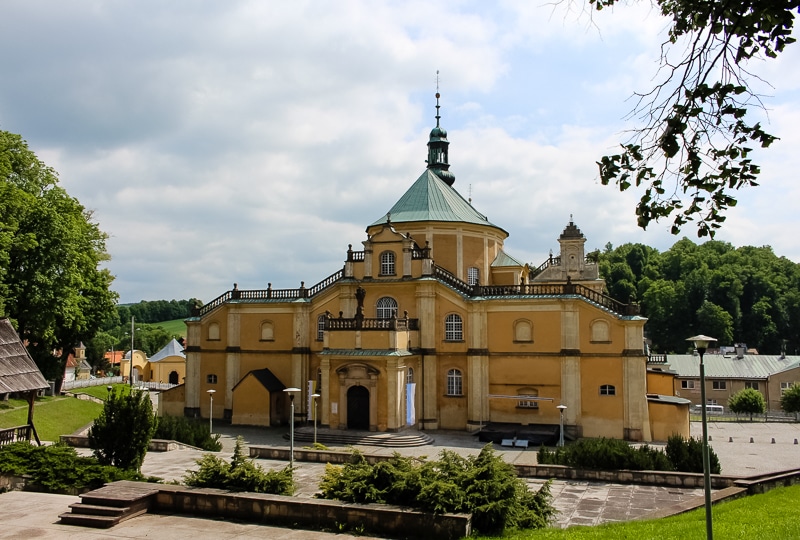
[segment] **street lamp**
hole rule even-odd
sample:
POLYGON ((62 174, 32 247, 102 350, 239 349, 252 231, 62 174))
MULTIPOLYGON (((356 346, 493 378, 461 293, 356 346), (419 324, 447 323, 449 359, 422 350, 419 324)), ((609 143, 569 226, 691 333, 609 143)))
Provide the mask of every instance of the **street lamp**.
POLYGON ((210 434, 213 434, 213 396, 215 392, 215 390, 214 389, 210 389, 206 391, 209 395, 210 399, 210 403, 209 424, 210 434))
POLYGON ((107 386, 108 397, 110 400, 111 392, 113 387, 110 385, 107 386))
POLYGON ((314 445, 316 448, 317 440, 317 399, 321 395, 317 393, 311 395, 313 402, 313 411, 314 433, 314 445))
POLYGON ((559 443, 559 447, 563 447, 565 443, 564 442, 564 411, 568 406, 561 404, 556 407, 560 413, 560 422, 559 443))
POLYGON ((717 340, 714 338, 702 335, 698 335, 686 339, 693 343, 699 355, 700 359, 699 369, 700 375, 702 435, 703 466, 704 472, 704 488, 706 523, 706 534, 708 540, 712 540, 713 536, 710 479, 710 461, 708 443, 707 420, 707 410, 705 380, 705 371, 703 357, 710 343, 717 340))
POLYGON ((290 469, 294 470, 293 469, 294 451, 294 400, 295 394, 301 391, 301 389, 294 387, 283 389, 284 392, 288 393, 290 400, 290 469))

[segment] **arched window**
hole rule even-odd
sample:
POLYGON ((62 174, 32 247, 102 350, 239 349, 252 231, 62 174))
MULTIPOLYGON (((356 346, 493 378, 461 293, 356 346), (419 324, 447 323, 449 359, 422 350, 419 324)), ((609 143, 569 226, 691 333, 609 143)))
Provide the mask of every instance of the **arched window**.
POLYGON ((514 340, 518 342, 532 342, 532 326, 530 321, 526 320, 519 320, 514 323, 514 340))
POLYGON ((461 371, 457 369, 450 369, 447 374, 447 396, 459 396, 463 395, 463 379, 461 371))
POLYGON ((207 383, 210 384, 217 384, 218 379, 216 374, 208 374, 207 377, 207 383))
POLYGON ((397 301, 390 297, 383 297, 377 300, 376 308, 377 318, 385 319, 397 317, 398 307, 397 301))
POLYGON ((475 267, 468 267, 467 272, 468 284, 471 286, 478 285, 480 280, 479 278, 480 274, 479 269, 475 267))
POLYGON ((591 342, 609 342, 610 340, 609 326, 607 321, 603 320, 596 320, 591 323, 591 342))
POLYGON ((459 341, 463 340, 463 323, 460 315, 456 314, 448 314, 445 319, 445 340, 450 341, 459 341))
POLYGON ((208 325, 208 340, 220 340, 220 327, 218 323, 213 322, 208 325))
POLYGON ((266 321, 261 324, 261 341, 274 341, 274 330, 272 322, 266 321))
POLYGON ((380 275, 395 275, 395 253, 391 251, 386 251, 380 254, 380 275))
POLYGON ((616 390, 614 385, 601 385, 600 388, 600 395, 612 396, 616 395, 616 390))
POLYGON ((411 384, 414 383, 414 370, 412 367, 408 367, 407 370, 407 384, 411 384))
POLYGON ((317 341, 322 341, 324 338, 325 315, 319 315, 317 319, 317 341))

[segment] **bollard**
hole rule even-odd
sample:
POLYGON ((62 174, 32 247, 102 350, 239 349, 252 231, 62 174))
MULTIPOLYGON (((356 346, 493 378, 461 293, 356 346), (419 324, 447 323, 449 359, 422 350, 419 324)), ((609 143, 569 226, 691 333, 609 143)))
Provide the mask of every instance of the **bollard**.
POLYGON ((733 436, 729 437, 729 442, 733 442, 733 437, 731 437, 733 436))
POLYGON ((750 439, 750 443, 754 443, 754 440, 752 436, 750 439))
POLYGON ((796 437, 794 440, 794 444, 796 445, 798 444, 798 440, 796 437))
POLYGON ((712 436, 709 435, 708 437, 708 441, 712 441, 712 436))
POLYGON ((774 436, 771 440, 771 444, 775 444, 776 442, 774 436))

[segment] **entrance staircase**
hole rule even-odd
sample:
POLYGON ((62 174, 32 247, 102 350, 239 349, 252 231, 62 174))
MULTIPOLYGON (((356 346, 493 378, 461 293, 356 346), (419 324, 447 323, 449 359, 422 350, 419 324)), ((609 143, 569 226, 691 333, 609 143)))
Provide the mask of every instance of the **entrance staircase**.
MULTIPOLYGON (((435 440, 425 433, 420 431, 378 432, 347 430, 335 430, 327 428, 318 428, 316 441, 327 446, 342 446, 359 445, 392 448, 419 447, 432 444, 435 440)), ((295 442, 308 443, 314 443, 314 427, 304 427, 295 428, 295 442)), ((289 433, 283 437, 289 440, 289 433)))
POLYGON ((81 502, 70 505, 70 512, 59 515, 60 523, 97 528, 110 528, 125 520, 138 516, 147 512, 153 499, 159 490, 142 483, 132 482, 118 482, 81 495, 81 502))

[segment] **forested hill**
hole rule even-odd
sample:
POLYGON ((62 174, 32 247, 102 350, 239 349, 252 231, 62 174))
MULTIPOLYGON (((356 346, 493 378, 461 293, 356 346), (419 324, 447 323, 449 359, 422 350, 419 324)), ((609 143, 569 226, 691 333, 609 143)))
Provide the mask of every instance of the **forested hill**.
POLYGON ((130 321, 132 315, 136 321, 146 323, 154 323, 186 318, 191 316, 191 310, 193 307, 203 305, 198 299, 181 300, 166 300, 144 301, 134 304, 122 304, 117 306, 120 321, 130 321))
POLYGON ((643 315, 649 319, 645 327, 646 336, 651 339, 653 351, 664 353, 684 353, 689 348, 685 338, 701 333, 718 339, 718 346, 744 343, 764 354, 798 354, 800 350, 800 264, 776 255, 769 246, 735 248, 727 242, 711 241, 698 245, 684 238, 663 253, 642 244, 627 244, 614 248, 609 244, 599 256, 601 276, 606 280, 609 294, 621 302, 640 302, 643 315))

